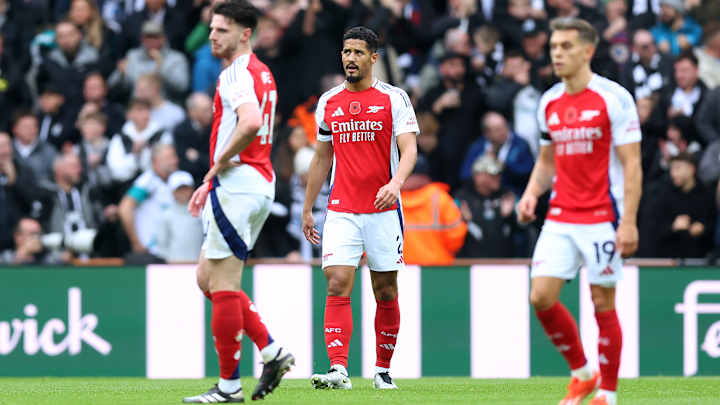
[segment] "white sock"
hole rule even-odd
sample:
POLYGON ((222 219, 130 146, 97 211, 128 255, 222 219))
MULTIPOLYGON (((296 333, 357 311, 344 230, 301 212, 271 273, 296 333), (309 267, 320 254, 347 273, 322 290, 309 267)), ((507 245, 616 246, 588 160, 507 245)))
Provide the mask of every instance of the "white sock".
POLYGON ((387 373, 389 372, 389 368, 379 367, 380 366, 375 366, 375 372, 376 374, 381 373, 387 373))
POLYGON ((240 378, 234 379, 227 379, 219 378, 218 388, 223 392, 229 394, 234 393, 242 388, 241 380, 240 378))
POLYGON ((616 391, 610 391, 599 389, 595 396, 597 397, 602 396, 604 396, 608 404, 609 405, 616 405, 617 403, 617 395, 616 391))
POLYGON ((263 362, 267 363, 273 360, 277 355, 280 352, 281 348, 276 342, 272 342, 260 351, 263 359, 263 362))
POLYGON ((344 375, 347 376, 349 375, 345 367, 339 364, 333 364, 335 365, 331 365, 331 369, 334 369, 344 375))
POLYGON ((573 370, 571 370, 571 376, 575 377, 582 381, 586 381, 592 379, 593 375, 592 371, 588 365, 588 363, 585 364, 585 365, 577 369, 573 370))

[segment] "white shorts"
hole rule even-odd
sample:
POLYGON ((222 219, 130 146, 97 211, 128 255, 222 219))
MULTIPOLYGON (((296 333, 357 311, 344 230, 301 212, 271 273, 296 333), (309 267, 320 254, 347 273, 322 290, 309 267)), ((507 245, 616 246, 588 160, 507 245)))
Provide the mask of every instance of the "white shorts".
POLYGON ((585 265, 590 285, 613 286, 618 281, 622 279, 622 260, 620 256, 620 252, 616 250, 616 233, 612 224, 608 222, 595 224, 583 224, 563 223, 550 220, 546 220, 536 244, 532 261, 531 277, 547 276, 569 280, 574 278, 581 267, 585 265))
POLYGON ((368 267, 373 271, 396 271, 404 268, 403 251, 403 239, 402 218, 400 212, 395 210, 376 213, 358 214, 339 212, 328 210, 322 234, 322 268, 338 265, 357 267, 364 250, 367 254, 368 267))
POLYGON ((261 194, 231 193, 222 187, 217 187, 210 193, 203 210, 202 215, 204 238, 202 248, 207 259, 222 259, 234 255, 242 260, 246 260, 248 252, 252 249, 265 222, 270 212, 272 201, 269 197, 261 194), (214 207, 212 192, 216 193, 218 207, 214 207))

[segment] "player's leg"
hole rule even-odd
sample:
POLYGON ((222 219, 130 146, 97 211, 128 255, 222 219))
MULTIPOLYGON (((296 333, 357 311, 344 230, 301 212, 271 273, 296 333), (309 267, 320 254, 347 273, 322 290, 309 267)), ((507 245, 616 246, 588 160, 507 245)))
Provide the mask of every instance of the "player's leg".
POLYGON ((582 263, 580 252, 567 231, 567 225, 547 221, 536 245, 532 263, 532 279, 530 295, 530 303, 534 307, 537 318, 553 344, 564 357, 571 371, 571 379, 566 397, 560 402, 561 405, 579 403, 594 390, 598 377, 588 365, 578 331, 577 323, 568 310, 558 299, 565 281, 574 278, 582 263))
POLYGON ((599 389, 591 404, 596 405, 614 405, 617 401, 616 394, 622 344, 622 332, 620 324, 615 308, 615 284, 622 279, 622 261, 615 245, 616 236, 614 227, 609 223, 602 224, 586 225, 582 231, 577 233, 576 239, 582 246, 596 319, 599 331, 598 347, 599 365, 601 377, 599 389))
POLYGON ((376 302, 375 330, 376 336, 376 362, 374 382, 374 387, 382 389, 398 389, 390 375, 390 366, 392 357, 394 353, 400 326, 400 311, 398 301, 398 286, 397 281, 398 271, 404 269, 404 262, 402 254, 403 246, 403 238, 402 219, 399 211, 387 211, 385 212, 365 215, 363 231, 365 240, 373 290, 376 302))
POLYGON ((323 271, 327 281, 327 295, 326 299, 324 325, 325 341, 330 362, 330 370, 324 374, 314 374, 311 378, 312 385, 317 388, 351 389, 352 385, 347 371, 349 347, 353 326, 351 296, 354 284, 357 265, 363 252, 363 246, 361 234, 357 221, 357 215, 328 211, 323 231, 322 242, 323 271))

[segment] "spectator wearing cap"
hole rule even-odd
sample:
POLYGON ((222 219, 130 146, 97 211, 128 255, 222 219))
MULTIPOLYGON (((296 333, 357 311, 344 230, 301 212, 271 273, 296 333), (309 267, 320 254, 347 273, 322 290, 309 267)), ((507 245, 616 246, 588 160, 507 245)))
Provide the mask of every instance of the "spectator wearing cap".
POLYGON ((193 192, 195 183, 192 176, 184 171, 175 171, 168 179, 168 185, 172 193, 174 201, 162 214, 162 218, 159 225, 157 254, 169 263, 176 262, 197 262, 203 241, 203 232, 201 220, 192 216, 188 211, 187 205, 193 192))
POLYGON ((484 104, 482 90, 472 81, 467 78, 467 61, 465 57, 458 54, 448 53, 443 56, 438 67, 441 82, 430 90, 420 101, 418 111, 430 111, 437 117, 440 127, 438 132, 439 144, 440 165, 444 170, 442 177, 436 180, 444 182, 453 187, 458 185, 457 173, 460 167, 461 161, 457 158, 470 143, 478 128, 476 117, 480 116, 484 111, 484 104))
POLYGON ((413 172, 408 178, 401 189, 401 194, 405 231, 403 251, 404 261, 409 264, 426 265, 452 265, 455 256, 462 246, 467 232, 467 227, 461 216, 460 212, 449 193, 449 185, 442 183, 431 182, 430 175, 430 166, 424 157, 419 156, 413 172))
POLYGON ((633 34, 632 43, 632 53, 629 59, 621 69, 619 82, 634 96, 636 100, 660 94, 669 86, 673 78, 673 67, 671 57, 658 51, 652 34, 648 30, 640 29, 633 34))
POLYGON ((679 54, 683 51, 689 50, 693 47, 699 45, 702 34, 702 30, 698 23, 690 17, 685 16, 685 11, 684 0, 660 0, 660 11, 657 24, 650 30, 660 51, 674 56, 679 54))
POLYGON ((155 21, 149 20, 142 25, 141 46, 129 50, 124 59, 119 62, 117 67, 108 80, 108 84, 112 87, 118 87, 126 92, 130 91, 137 80, 144 74, 156 74, 160 77, 171 98, 181 98, 189 88, 190 78, 188 61, 184 55, 168 46, 161 24, 155 21))
POLYGON ((97 50, 83 40, 83 34, 79 27, 69 20, 62 20, 56 24, 55 33, 55 39, 57 47, 44 56, 38 66, 34 66, 30 73, 31 83, 37 92, 49 84, 62 91, 67 104, 75 108, 79 108, 83 101, 82 94, 83 83, 86 75, 90 72, 98 68, 99 55, 97 50))
POLYGON ((710 88, 714 88, 720 85, 720 27, 714 30, 705 34, 704 39, 703 47, 696 47, 694 51, 699 63, 699 75, 702 81, 710 88))
POLYGON ((514 218, 515 195, 509 190, 501 186, 502 165, 491 155, 484 155, 475 160, 472 166, 472 179, 460 190, 454 196, 463 218, 467 224, 468 230, 463 248, 457 256, 461 257, 514 257, 513 240, 516 222, 514 218))
POLYGON ((528 181, 534 165, 534 156, 527 141, 512 132, 509 127, 506 119, 499 113, 491 111, 482 116, 482 134, 469 148, 465 156, 460 173, 460 180, 467 181, 472 175, 472 166, 479 157, 489 154, 493 156, 504 168, 502 175, 502 185, 517 195, 521 195, 528 181))
POLYGON ((648 206, 650 218, 654 219, 648 226, 644 233, 656 241, 655 257, 704 257, 711 249, 716 217, 716 209, 713 192, 696 180, 696 160, 688 153, 680 153, 672 158, 670 162, 670 177, 663 179, 653 195, 654 202, 648 206))

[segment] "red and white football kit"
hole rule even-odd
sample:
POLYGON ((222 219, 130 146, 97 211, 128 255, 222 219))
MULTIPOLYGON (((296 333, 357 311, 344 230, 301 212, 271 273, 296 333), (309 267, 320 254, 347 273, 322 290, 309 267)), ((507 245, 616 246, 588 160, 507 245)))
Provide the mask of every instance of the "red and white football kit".
POLYGON ((260 107, 263 123, 254 141, 232 160, 243 164, 227 169, 213 180, 211 196, 206 202, 203 212, 205 239, 203 246, 206 258, 219 259, 234 255, 243 260, 247 259, 247 252, 252 249, 262 227, 269 214, 275 191, 275 176, 270 159, 272 144, 272 132, 277 102, 277 90, 272 72, 253 53, 241 55, 220 73, 213 103, 213 122, 210 143, 211 166, 217 160, 230 140, 238 120, 236 110, 241 104, 250 103, 260 107), (231 232, 234 227, 235 235, 231 232))
POLYGON ((576 94, 567 94, 563 83, 556 84, 542 96, 538 111, 539 126, 543 134, 540 143, 554 149, 555 175, 548 214, 534 252, 532 270, 532 277, 545 276, 572 279, 583 264, 587 268, 590 284, 612 285, 622 277, 622 266, 620 254, 615 245, 615 229, 622 215, 624 186, 622 166, 614 147, 642 140, 636 107, 632 96, 619 84, 594 74, 586 89, 576 94))
POLYGON ((403 235, 402 214, 399 201, 390 208, 380 211, 373 206, 378 190, 389 182, 396 171, 399 163, 399 153, 396 136, 405 133, 419 133, 416 117, 408 96, 403 90, 377 80, 369 89, 357 92, 347 90, 344 83, 321 95, 316 112, 316 119, 319 129, 318 142, 332 142, 334 157, 331 181, 332 186, 322 240, 323 267, 334 265, 357 265, 363 252, 367 252, 369 268, 376 271, 394 271, 404 267, 402 256, 403 235))

